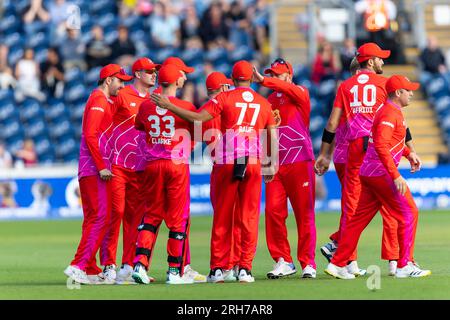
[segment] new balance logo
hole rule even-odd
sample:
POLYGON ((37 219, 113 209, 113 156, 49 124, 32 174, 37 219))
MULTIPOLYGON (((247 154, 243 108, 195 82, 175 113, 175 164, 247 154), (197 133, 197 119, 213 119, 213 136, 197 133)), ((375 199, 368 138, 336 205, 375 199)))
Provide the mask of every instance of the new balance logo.
POLYGON ((309 182, 305 182, 303 185, 303 187, 308 187, 309 186, 309 182))
POLYGON ((183 240, 184 239, 183 235, 178 234, 176 237, 176 240, 183 240))
POLYGON ((131 108, 132 107, 135 107, 137 105, 135 104, 137 103, 134 102, 130 103, 131 108))

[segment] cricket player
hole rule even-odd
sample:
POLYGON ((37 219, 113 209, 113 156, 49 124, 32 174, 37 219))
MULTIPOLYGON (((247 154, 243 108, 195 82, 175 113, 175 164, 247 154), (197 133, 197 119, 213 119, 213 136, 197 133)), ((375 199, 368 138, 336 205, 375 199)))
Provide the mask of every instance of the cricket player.
MULTIPOLYGON (((383 59, 389 57, 391 51, 382 49, 374 43, 366 43, 358 48, 356 56, 361 68, 360 72, 344 81, 339 87, 332 111, 322 137, 322 143, 320 153, 315 164, 316 173, 322 175, 328 170, 332 154, 332 145, 336 130, 343 115, 346 120, 347 129, 346 138, 348 142, 348 155, 342 192, 341 212, 341 219, 338 241, 348 222, 354 214, 361 190, 361 184, 358 173, 367 147, 368 138, 376 112, 384 103, 387 97, 385 87, 386 78, 382 77, 383 59)), ((350 274, 363 275, 367 272, 357 266, 356 252, 351 257, 348 267, 350 274)))
POLYGON ((214 198, 215 206, 211 239, 211 253, 209 282, 224 282, 224 272, 230 265, 231 238, 233 233, 233 228, 240 228, 241 232, 240 246, 241 250, 238 279, 241 282, 255 282, 251 272, 257 241, 261 191, 261 150, 260 129, 267 129, 269 138, 268 156, 271 162, 266 165, 270 167, 266 172, 265 180, 270 181, 276 171, 278 153, 276 139, 275 121, 269 102, 250 88, 253 74, 252 65, 246 61, 239 61, 232 67, 232 79, 234 83, 235 89, 221 93, 214 99, 201 112, 194 112, 179 108, 162 96, 152 94, 152 100, 161 107, 166 108, 181 117, 189 121, 208 121, 220 115, 222 136, 220 144, 215 150, 216 171, 215 176, 217 188, 214 198), (232 214, 236 205, 240 214, 236 225, 232 214))
MULTIPOLYGON (((136 129, 146 132, 147 151, 145 155, 147 164, 143 176, 143 186, 141 191, 145 200, 145 214, 139 229, 134 267, 133 278, 136 282, 144 284, 151 283, 147 273, 150 262, 151 251, 154 246, 160 224, 164 220, 169 230, 169 236, 167 247, 169 270, 168 268, 166 283, 171 284, 188 284, 196 282, 193 276, 183 277, 187 251, 186 240, 190 222, 189 211, 190 202, 189 161, 193 145, 192 140, 193 128, 192 124, 180 118, 175 114, 166 109, 161 108, 149 100, 141 104, 135 123, 136 129)), ((162 88, 162 95, 167 96, 170 101, 181 108, 192 111, 196 110, 195 106, 188 102, 175 97, 177 89, 184 80, 183 75, 175 65, 163 65, 159 71, 158 76, 158 81, 162 88)))
MULTIPOLYGON (((171 56, 164 60, 163 65, 173 65, 177 67, 180 71, 182 75, 182 80, 179 80, 177 86, 178 89, 182 89, 187 81, 187 75, 195 71, 194 67, 187 66, 183 60, 178 57, 171 56)), ((195 282, 198 283, 205 282, 207 277, 192 269, 190 262, 190 254, 189 235, 189 231, 185 240, 186 248, 186 254, 185 265, 183 275, 185 277, 189 277, 194 278, 195 282)), ((161 94, 162 90, 162 86, 160 86, 152 92, 156 94, 161 94)))
MULTIPOLYGON (((383 219, 382 247, 381 254, 382 259, 389 260, 389 275, 395 275, 396 268, 399 251, 397 235, 397 221, 386 212, 382 215, 383 219)), ((345 113, 342 113, 340 121, 336 130, 335 141, 335 147, 333 155, 333 160, 338 178, 342 187, 344 184, 345 172, 348 159, 348 149, 349 143, 347 139, 347 134, 348 130, 345 113)), ((341 216, 340 225, 338 231, 331 235, 329 239, 333 240, 320 248, 322 253, 330 263, 330 261, 338 245, 339 235, 343 220, 343 216, 341 216)), ((412 141, 412 137, 408 128, 405 142, 408 147, 415 156, 419 169, 421 165, 420 159, 414 151, 414 146, 412 141)), ((350 71, 352 76, 360 72, 360 66, 356 56, 350 66, 350 71)), ((356 253, 352 256, 352 260, 356 259, 356 253)), ((383 206, 380 210, 386 210, 383 206)))
MULTIPOLYGON (((215 196, 218 192, 214 191, 221 187, 217 183, 216 174, 217 170, 214 158, 215 154, 215 147, 218 143, 222 135, 220 130, 221 126, 220 116, 214 117, 214 119, 201 123, 202 134, 203 140, 207 143, 207 147, 213 163, 212 171, 210 177, 210 195, 213 208, 215 207, 215 196)), ((229 266, 224 271, 224 282, 235 282, 238 278, 238 264, 240 256, 240 228, 235 228, 232 235, 229 266)), ((201 107, 199 111, 203 110, 208 104, 208 102, 222 92, 228 91, 233 84, 232 80, 227 78, 223 73, 217 72, 212 72, 206 79, 206 87, 208 96, 210 100, 201 107)), ((239 214, 236 210, 238 206, 235 206, 233 214, 234 221, 237 221, 239 214)))
POLYGON ((135 118, 141 104, 150 98, 149 89, 155 85, 156 79, 156 73, 160 66, 154 63, 148 58, 138 58, 132 66, 132 71, 135 81, 121 89, 114 101, 114 110, 111 133, 108 141, 112 149, 111 161, 113 178, 111 182, 112 194, 112 215, 109 226, 101 247, 101 263, 105 266, 104 275, 106 283, 134 283, 131 275, 133 270, 132 266, 136 248, 137 229, 143 217, 143 210, 139 208, 139 195, 141 191, 139 177, 136 171, 139 160, 138 140, 141 133, 134 126, 135 118), (123 219, 123 245, 122 264, 116 278, 116 257, 120 227, 123 219))
POLYGON ((354 275, 348 272, 345 265, 356 248, 360 235, 383 205, 386 209, 380 212, 384 215, 386 211, 396 219, 398 224, 398 239, 400 250, 397 269, 395 276, 399 278, 416 277, 423 277, 431 274, 430 270, 422 270, 411 259, 416 228, 415 220, 418 216, 418 210, 405 179, 399 174, 398 167, 401 157, 405 156, 411 164, 411 171, 414 172, 419 169, 419 165, 411 154, 409 149, 405 144, 406 131, 407 127, 401 108, 408 106, 414 90, 419 89, 419 84, 410 82, 405 76, 395 75, 386 80, 386 91, 389 99, 381 106, 374 119, 367 151, 360 169, 361 187, 361 194, 354 214, 347 224, 341 235, 339 246, 325 272, 334 277, 342 279, 355 279, 354 275))
POLYGON ((275 263, 273 270, 267 273, 268 278, 273 279, 284 277, 296 273, 296 269, 291 256, 290 247, 287 235, 286 220, 288 216, 288 198, 292 206, 297 224, 298 241, 297 246, 297 258, 301 265, 303 278, 316 278, 315 250, 316 240, 315 212, 314 208, 315 200, 315 186, 314 157, 311 138, 309 133, 310 111, 311 111, 309 93, 307 89, 292 82, 293 74, 293 69, 290 63, 282 59, 277 59, 264 72, 272 77, 264 77, 254 68, 254 79, 262 85, 274 91, 268 98, 274 110, 279 110, 281 122, 278 128, 279 144, 279 168, 273 180, 266 184, 266 198, 265 217, 266 239, 269 251, 275 263))
POLYGON ((99 273, 95 257, 108 226, 111 215, 111 180, 113 176, 109 160, 109 153, 107 139, 107 132, 111 127, 113 102, 110 97, 117 96, 119 89, 123 88, 124 82, 132 80, 118 64, 110 64, 100 69, 99 86, 91 94, 86 104, 85 110, 83 115, 79 165, 78 174, 84 219, 82 227, 82 236, 76 254, 70 265, 65 269, 64 273, 78 283, 90 284, 87 274, 95 275, 99 273))

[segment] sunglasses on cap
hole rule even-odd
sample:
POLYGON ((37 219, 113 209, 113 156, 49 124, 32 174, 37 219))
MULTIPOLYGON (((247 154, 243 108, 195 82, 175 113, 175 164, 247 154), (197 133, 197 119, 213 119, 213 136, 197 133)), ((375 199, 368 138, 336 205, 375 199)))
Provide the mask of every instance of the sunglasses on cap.
POLYGON ((110 75, 110 77, 112 77, 118 74, 125 75, 127 75, 126 71, 122 68, 121 67, 119 71, 114 73, 115 74, 110 75))
POLYGON ((148 74, 154 74, 156 71, 156 69, 154 68, 150 70, 146 70, 144 69, 138 71, 143 72, 144 72, 148 74))
POLYGON ((272 64, 278 63, 281 64, 286 64, 286 61, 285 60, 281 58, 277 58, 272 64))

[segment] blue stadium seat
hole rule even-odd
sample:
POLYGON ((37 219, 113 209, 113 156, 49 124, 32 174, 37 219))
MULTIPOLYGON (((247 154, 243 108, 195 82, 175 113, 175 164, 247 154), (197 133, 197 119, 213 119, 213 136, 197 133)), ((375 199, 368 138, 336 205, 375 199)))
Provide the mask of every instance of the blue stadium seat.
POLYGON ((228 53, 226 49, 224 48, 216 48, 206 52, 205 57, 206 60, 210 62, 215 66, 221 65, 224 64, 228 64, 228 53))
POLYGON ((45 136, 41 136, 34 139, 35 146, 35 150, 38 156, 48 153, 53 153, 53 150, 52 143, 49 138, 45 136))
POLYGON ((40 164, 50 164, 55 162, 55 158, 53 150, 50 150, 46 152, 41 154, 38 154, 38 160, 40 164))
POLYGON ((171 56, 179 56, 179 52, 177 49, 169 47, 165 48, 164 48, 153 51, 154 59, 155 62, 160 63, 161 63, 166 59, 171 56))
POLYGON ((148 31, 148 30, 145 26, 145 19, 137 15, 131 15, 121 20, 120 23, 126 26, 130 32, 133 32, 139 30, 144 30, 148 31))
POLYGON ((97 67, 90 69, 85 75, 85 80, 86 84, 90 85, 95 84, 98 82, 101 67, 97 67))
POLYGON ((216 65, 214 67, 215 71, 220 72, 224 74, 228 77, 232 76, 231 75, 232 66, 231 65, 227 63, 222 63, 224 64, 216 65))
POLYGON ((240 60, 246 60, 250 61, 254 59, 254 50, 253 50, 247 46, 241 46, 229 53, 228 58, 230 63, 234 63, 240 60))
POLYGON ((110 12, 108 12, 104 14, 101 14, 97 17, 95 19, 95 23, 99 25, 104 29, 105 29, 112 26, 113 28, 117 28, 118 24, 118 20, 114 14, 110 12))
POLYGON ((15 137, 23 137, 23 129, 20 122, 16 119, 10 119, 9 121, 5 122, 4 123, 0 128, 0 138, 3 140, 8 140, 15 137))
POLYGON ((38 119, 34 121, 29 123, 30 124, 25 125, 25 132, 24 132, 26 137, 34 139, 40 137, 47 137, 48 135, 47 124, 42 119, 38 119))
POLYGON ((80 70, 81 69, 74 67, 76 68, 72 68, 66 71, 65 72, 64 76, 66 85, 68 85, 73 82, 76 81, 80 82, 84 82, 84 72, 80 70))
POLYGON ((310 123, 310 131, 313 132, 318 131, 322 131, 326 124, 326 121, 324 117, 320 116, 315 116, 311 118, 310 123))
POLYGON ((84 102, 79 102, 79 103, 72 105, 69 106, 70 118, 74 121, 81 121, 85 108, 86 103, 84 102))
POLYGON ((42 32, 46 34, 47 36, 48 32, 49 24, 43 22, 39 20, 36 20, 26 26, 26 31, 27 29, 28 34, 32 35, 37 34, 42 32))
POLYGON ((40 104, 36 99, 28 98, 22 102, 20 109, 20 115, 21 121, 28 121, 31 119, 42 118, 44 114, 43 110, 40 104))
POLYGON ((188 80, 197 83, 203 79, 204 71, 204 65, 202 64, 196 64, 198 65, 193 65, 194 69, 195 70, 191 73, 187 75, 188 80))
POLYGON ((14 3, 14 4, 16 11, 17 16, 20 17, 23 11, 30 3, 30 1, 28 0, 15 0, 14 3))
POLYGON ((74 138, 67 137, 59 141, 56 146, 55 151, 56 156, 62 160, 66 156, 70 154, 78 151, 77 146, 77 144, 74 138))
POLYGON ((439 76, 434 78, 426 85, 425 89, 428 95, 434 99, 438 99, 439 98, 450 94, 448 86, 446 81, 443 76, 439 76))
POLYGON ((103 13, 103 14, 108 13, 113 13, 115 8, 111 4, 109 0, 98 0, 90 3, 90 6, 89 11, 91 15, 97 15, 103 13))
POLYGON ((14 32, 10 34, 4 37, 3 36, 2 43, 5 44, 8 48, 19 47, 23 47, 25 43, 23 36, 18 32, 14 32))
POLYGON ((195 65, 202 64, 203 66, 203 50, 198 48, 194 48, 196 49, 187 49, 182 52, 180 58, 188 65, 195 65))
POLYGON ((67 163, 77 163, 79 158, 79 148, 75 147, 75 150, 71 152, 64 156, 63 157, 63 161, 67 163))
POLYGON ((14 93, 12 89, 0 89, 0 105, 4 104, 2 103, 13 102, 14 97, 14 93))
POLYGON ((22 58, 24 52, 23 48, 15 47, 14 48, 10 48, 10 50, 8 58, 8 62, 10 66, 15 66, 18 61, 22 58))
POLYGON ((5 123, 14 120, 18 120, 19 116, 19 112, 16 106, 13 101, 9 100, 11 101, 5 102, 0 104, 0 123, 5 123))
POLYGON ((48 35, 46 33, 42 32, 37 32, 37 33, 30 35, 26 40, 27 46, 35 49, 38 48, 45 47, 49 47, 50 40, 48 35))
POLYGON ((8 15, 10 16, 6 16, 1 19, 0 20, 0 33, 4 35, 4 36, 12 34, 18 32, 20 32, 21 20, 20 18, 13 15, 8 15))
POLYGON ((108 44, 112 44, 118 37, 118 32, 116 28, 114 28, 110 30, 105 30, 104 36, 105 40, 108 44))
POLYGON ((65 119, 62 119, 55 124, 49 125, 49 136, 54 139, 55 138, 59 138, 65 136, 74 136, 74 131, 72 126, 69 120, 65 119))
POLYGON ((24 139, 23 137, 18 135, 19 136, 15 136, 7 140, 7 147, 9 151, 11 154, 15 154, 16 152, 22 148, 24 139))
POLYGON ((436 110, 440 117, 441 116, 445 116, 449 114, 450 112, 450 95, 447 95, 435 100, 434 105, 435 110, 436 110))
POLYGON ((64 103, 61 100, 61 102, 50 105, 45 108, 45 116, 46 120, 51 122, 53 123, 58 121, 63 118, 67 118, 68 112, 66 107, 64 103))
POLYGON ((85 92, 85 86, 81 83, 78 84, 68 89, 64 88, 64 93, 65 101, 70 104, 70 103, 74 103, 83 99, 85 92))

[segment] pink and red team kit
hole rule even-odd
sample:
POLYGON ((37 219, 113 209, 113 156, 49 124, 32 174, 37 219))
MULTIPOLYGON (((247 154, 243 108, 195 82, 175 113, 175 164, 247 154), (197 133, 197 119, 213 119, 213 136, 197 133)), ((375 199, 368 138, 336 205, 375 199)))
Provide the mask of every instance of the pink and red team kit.
POLYGON ((342 209, 339 229, 320 250, 329 263, 324 273, 340 279, 351 279, 365 274, 366 270, 358 268, 356 249, 361 233, 380 209, 383 217, 382 259, 388 260, 389 275, 401 278, 429 276, 432 272, 420 269, 413 256, 418 217, 418 211, 405 181, 397 170, 402 155, 409 160, 414 171, 420 170, 420 160, 413 150, 410 134, 400 108, 408 106, 413 91, 420 86, 399 75, 388 78, 381 77, 383 61, 391 53, 372 43, 365 43, 355 54, 360 69, 339 86, 332 113, 323 134, 320 154, 315 160, 309 129, 311 107, 308 88, 292 83, 293 69, 290 63, 278 58, 262 74, 247 61, 239 61, 232 68, 231 79, 218 72, 211 73, 206 80, 209 101, 199 108, 175 96, 194 70, 177 57, 170 57, 159 65, 146 58, 136 59, 130 76, 118 65, 110 64, 101 69, 98 85, 87 101, 83 117, 78 176, 84 217, 81 237, 75 256, 64 272, 73 281, 84 284, 146 284, 156 281, 150 275, 153 252, 160 226, 163 220, 169 230, 167 245, 167 284, 253 282, 252 265, 256 253, 262 184, 266 184, 265 226, 267 247, 275 265, 266 275, 270 280, 290 276, 297 272, 287 235, 288 199, 291 204, 296 222, 298 238, 296 258, 301 266, 301 278, 316 278, 315 174, 324 175, 333 157, 342 187, 342 209), (210 185, 211 203, 214 211, 210 247, 210 272, 206 277, 192 268, 190 258, 190 185, 189 160, 195 144, 206 142, 208 154, 213 162, 210 185), (120 269, 115 266, 121 223, 123 227, 123 251, 120 269), (250 87, 253 81, 273 91, 267 99, 250 87), (102 269, 97 265, 97 253, 99 258, 102 269))

